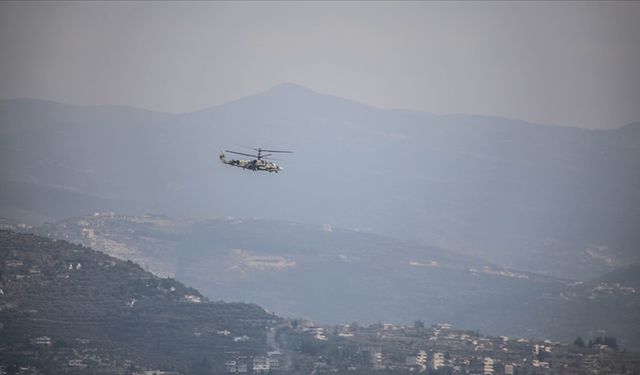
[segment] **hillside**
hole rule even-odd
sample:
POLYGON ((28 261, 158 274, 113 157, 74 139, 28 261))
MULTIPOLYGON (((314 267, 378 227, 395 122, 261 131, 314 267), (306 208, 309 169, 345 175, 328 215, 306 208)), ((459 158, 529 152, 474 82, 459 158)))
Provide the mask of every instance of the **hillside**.
POLYGON ((229 351, 247 355, 264 354, 267 350, 265 342, 266 329, 277 322, 278 318, 251 304, 210 302, 197 291, 171 279, 160 278, 142 270, 139 266, 81 246, 31 235, 0 230, 0 362, 6 366, 35 366, 42 373, 124 373, 133 369, 160 369, 194 373, 203 363, 221 369, 229 351))
POLYGON ((428 322, 447 322, 459 327, 494 335, 541 338, 570 341, 579 335, 590 337, 598 331, 616 335, 626 347, 637 347, 635 317, 640 309, 639 292, 613 296, 592 293, 586 285, 501 267, 461 254, 436 248, 409 244, 391 238, 325 226, 251 219, 197 220, 181 220, 160 216, 130 216, 110 214, 95 214, 49 224, 35 229, 43 235, 78 242, 121 258, 135 261, 151 271, 176 278, 194 286, 213 299, 254 302, 282 316, 301 317, 328 324, 358 322, 368 324, 380 321, 410 324, 418 319, 428 322))
POLYGON ((640 289, 640 264, 634 264, 621 267, 602 276, 596 279, 594 283, 598 283, 617 284, 633 288, 640 289))
POLYGON ((559 337, 581 336, 586 337, 605 335, 620 337, 623 345, 633 348, 640 348, 640 289, 638 285, 638 264, 620 268, 586 282, 573 283, 564 288, 558 293, 548 296, 541 307, 545 313, 530 317, 532 326, 540 326, 553 327, 559 337))
POLYGON ((329 324, 357 322, 368 324, 380 321, 410 324, 417 319, 429 322, 447 322, 466 329, 479 330, 488 334, 552 339, 570 341, 578 336, 589 337, 604 333, 617 336, 626 347, 640 347, 640 333, 629 327, 640 327, 640 289, 633 283, 635 267, 623 268, 587 282, 574 282, 506 268, 458 253, 437 248, 406 243, 392 238, 326 226, 252 219, 182 220, 161 216, 130 216, 110 214, 96 214, 48 224, 33 230, 47 236, 82 243, 123 259, 131 259, 153 272, 174 277, 195 286, 211 299, 254 302, 282 316, 302 317, 329 324))
MULTIPOLYGON (((491 356, 498 367, 512 362, 518 368, 547 374, 562 366, 578 371, 593 369, 611 371, 624 367, 635 370, 639 366, 637 353, 606 349, 579 349, 567 344, 481 336, 473 331, 451 330, 448 324, 434 325, 430 328, 417 325, 373 324, 366 328, 357 324, 334 326, 318 326, 303 320, 284 321, 253 305, 234 303, 210 302, 196 291, 172 279, 162 279, 145 272, 138 266, 68 242, 1 230, 0 238, 0 369, 15 373, 48 374, 128 374, 150 369, 150 373, 217 374, 257 365, 256 359, 267 359, 269 366, 279 366, 278 358, 288 358, 293 371, 271 370, 277 373, 308 373, 317 369, 334 373, 413 373, 416 363, 405 360, 418 350, 428 350, 430 359, 435 351, 448 353, 445 364, 466 369, 476 368, 483 357, 491 356), (552 370, 540 372, 533 360, 541 357, 532 353, 538 346, 550 351, 544 357, 551 365, 552 370), (284 350, 285 357, 278 353, 266 358, 267 343, 284 350), (380 353, 380 357, 371 356, 373 350, 380 353)), ((622 338, 617 342, 625 348, 637 348, 635 341, 622 338)), ((554 317, 548 305, 540 307, 541 316, 554 317)), ((597 329, 586 338, 603 333, 597 329)), ((584 289, 578 284, 572 287, 577 291, 584 289)), ((566 320, 557 329, 566 329, 566 320)), ((639 326, 623 322, 627 328, 639 326)), ((565 298, 584 298, 576 294, 565 298)), ((270 223, 259 223, 263 229, 270 223)))
POLYGON ((137 215, 146 212, 162 213, 175 217, 252 217, 329 225, 391 236, 475 255, 506 267, 555 276, 586 280, 622 265, 640 261, 636 245, 640 240, 637 224, 640 220, 640 156, 638 124, 611 130, 592 130, 531 124, 511 119, 469 115, 439 115, 400 110, 382 110, 286 83, 262 93, 198 112, 172 115, 118 107, 82 107, 32 100, 0 101, 0 215, 35 224, 104 210, 137 215), (220 150, 242 148, 238 145, 291 149, 296 153, 283 157, 284 172, 277 175, 251 173, 222 165, 216 158, 220 150))

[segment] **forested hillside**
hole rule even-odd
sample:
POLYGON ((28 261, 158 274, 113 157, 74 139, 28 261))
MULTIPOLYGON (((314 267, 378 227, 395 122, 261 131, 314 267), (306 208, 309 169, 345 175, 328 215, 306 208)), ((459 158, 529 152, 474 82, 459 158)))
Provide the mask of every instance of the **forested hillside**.
POLYGON ((9 366, 32 366, 47 374, 74 370, 91 374, 121 372, 138 368, 173 370, 192 373, 200 366, 222 366, 225 353, 236 352, 248 355, 264 354, 266 350, 265 337, 267 328, 275 324, 279 319, 255 305, 238 303, 210 302, 197 291, 174 280, 154 276, 129 261, 123 261, 81 246, 31 235, 0 230, 0 362, 9 366))

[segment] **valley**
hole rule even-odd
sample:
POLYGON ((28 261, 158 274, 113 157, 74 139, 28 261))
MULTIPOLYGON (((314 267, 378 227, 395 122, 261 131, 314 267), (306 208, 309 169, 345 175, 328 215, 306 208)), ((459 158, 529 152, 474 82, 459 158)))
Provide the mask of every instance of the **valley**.
POLYGON ((626 278, 614 275, 587 282, 557 278, 511 269, 463 254, 437 248, 411 244, 387 237, 316 225, 253 219, 183 220, 154 215, 133 216, 98 213, 49 224, 32 229, 42 235, 84 244, 113 256, 139 263, 147 270, 166 277, 174 277, 199 289, 210 299, 256 303, 281 316, 304 318, 325 324, 345 324, 354 321, 369 325, 380 321, 407 324, 418 319, 429 322, 448 322, 457 327, 476 330, 489 334, 568 341, 578 336, 588 337, 599 333, 614 335, 627 347, 640 346, 634 327, 640 327, 636 312, 640 307, 640 294, 631 272, 621 272, 626 278))

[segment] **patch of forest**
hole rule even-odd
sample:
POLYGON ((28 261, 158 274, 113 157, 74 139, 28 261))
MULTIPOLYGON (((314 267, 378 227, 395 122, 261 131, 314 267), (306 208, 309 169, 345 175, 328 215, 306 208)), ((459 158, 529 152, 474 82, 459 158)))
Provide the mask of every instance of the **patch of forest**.
POLYGON ((89 373, 106 373, 138 368, 151 368, 189 372, 204 361, 211 363, 223 363, 229 352, 252 355, 266 352, 265 337, 267 329, 278 323, 280 319, 254 304, 210 302, 197 291, 169 278, 161 278, 145 271, 139 266, 129 261, 120 260, 82 246, 28 234, 0 231, 0 364, 33 366, 46 373, 77 371, 89 373))

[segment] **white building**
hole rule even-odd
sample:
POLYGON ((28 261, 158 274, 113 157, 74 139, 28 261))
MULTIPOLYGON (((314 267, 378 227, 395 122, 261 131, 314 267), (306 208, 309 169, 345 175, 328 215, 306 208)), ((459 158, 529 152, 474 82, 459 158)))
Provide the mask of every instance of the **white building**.
POLYGON ((264 356, 257 356, 253 358, 253 366, 252 368, 254 372, 268 372, 270 369, 270 361, 268 357, 264 356))
POLYGON ((382 364, 382 354, 381 349, 374 349, 376 350, 371 350, 370 354, 371 356, 371 362, 373 366, 374 369, 380 369, 383 367, 382 364))
POLYGON ((227 374, 228 373, 236 373, 237 371, 237 362, 234 360, 230 360, 225 362, 225 366, 227 374))
POLYGON ((406 364, 411 367, 415 366, 419 368, 419 371, 423 371, 426 370, 427 360, 427 354, 424 350, 420 350, 417 354, 408 356, 406 359, 406 364))
POLYGON ((87 366, 83 361, 82 359, 71 359, 69 360, 68 361, 68 365, 69 367, 80 368, 86 368, 87 366))
POLYGON ((267 352, 267 356, 269 360, 270 371, 271 370, 280 370, 281 362, 282 364, 283 357, 282 353, 278 351, 267 352))
POLYGON ((536 359, 535 359, 531 361, 531 363, 533 367, 544 368, 549 368, 549 363, 545 361, 540 361, 536 359))
POLYGON ((33 339, 32 338, 32 343, 36 345, 52 346, 52 340, 50 337, 44 336, 40 336, 42 337, 37 337, 33 339))
POLYGON ((312 326, 313 327, 307 327, 303 329, 305 332, 311 335, 317 340, 326 341, 327 339, 325 328, 312 326))
POLYGON ((194 295, 188 294, 190 295, 185 295, 182 300, 185 302, 194 303, 202 303, 202 300, 200 296, 194 295))
POLYGON ((233 360, 229 360, 225 362, 226 372, 229 373, 248 373, 249 368, 247 364, 249 359, 245 356, 239 356, 233 360))
POLYGON ((483 367, 483 371, 484 375, 491 375, 494 373, 494 369, 493 367, 494 363, 493 359, 489 357, 485 357, 484 360, 483 367))
POLYGON ((432 368, 434 369, 438 369, 444 366, 445 364, 444 354, 440 352, 437 352, 433 354, 432 361, 432 368))

